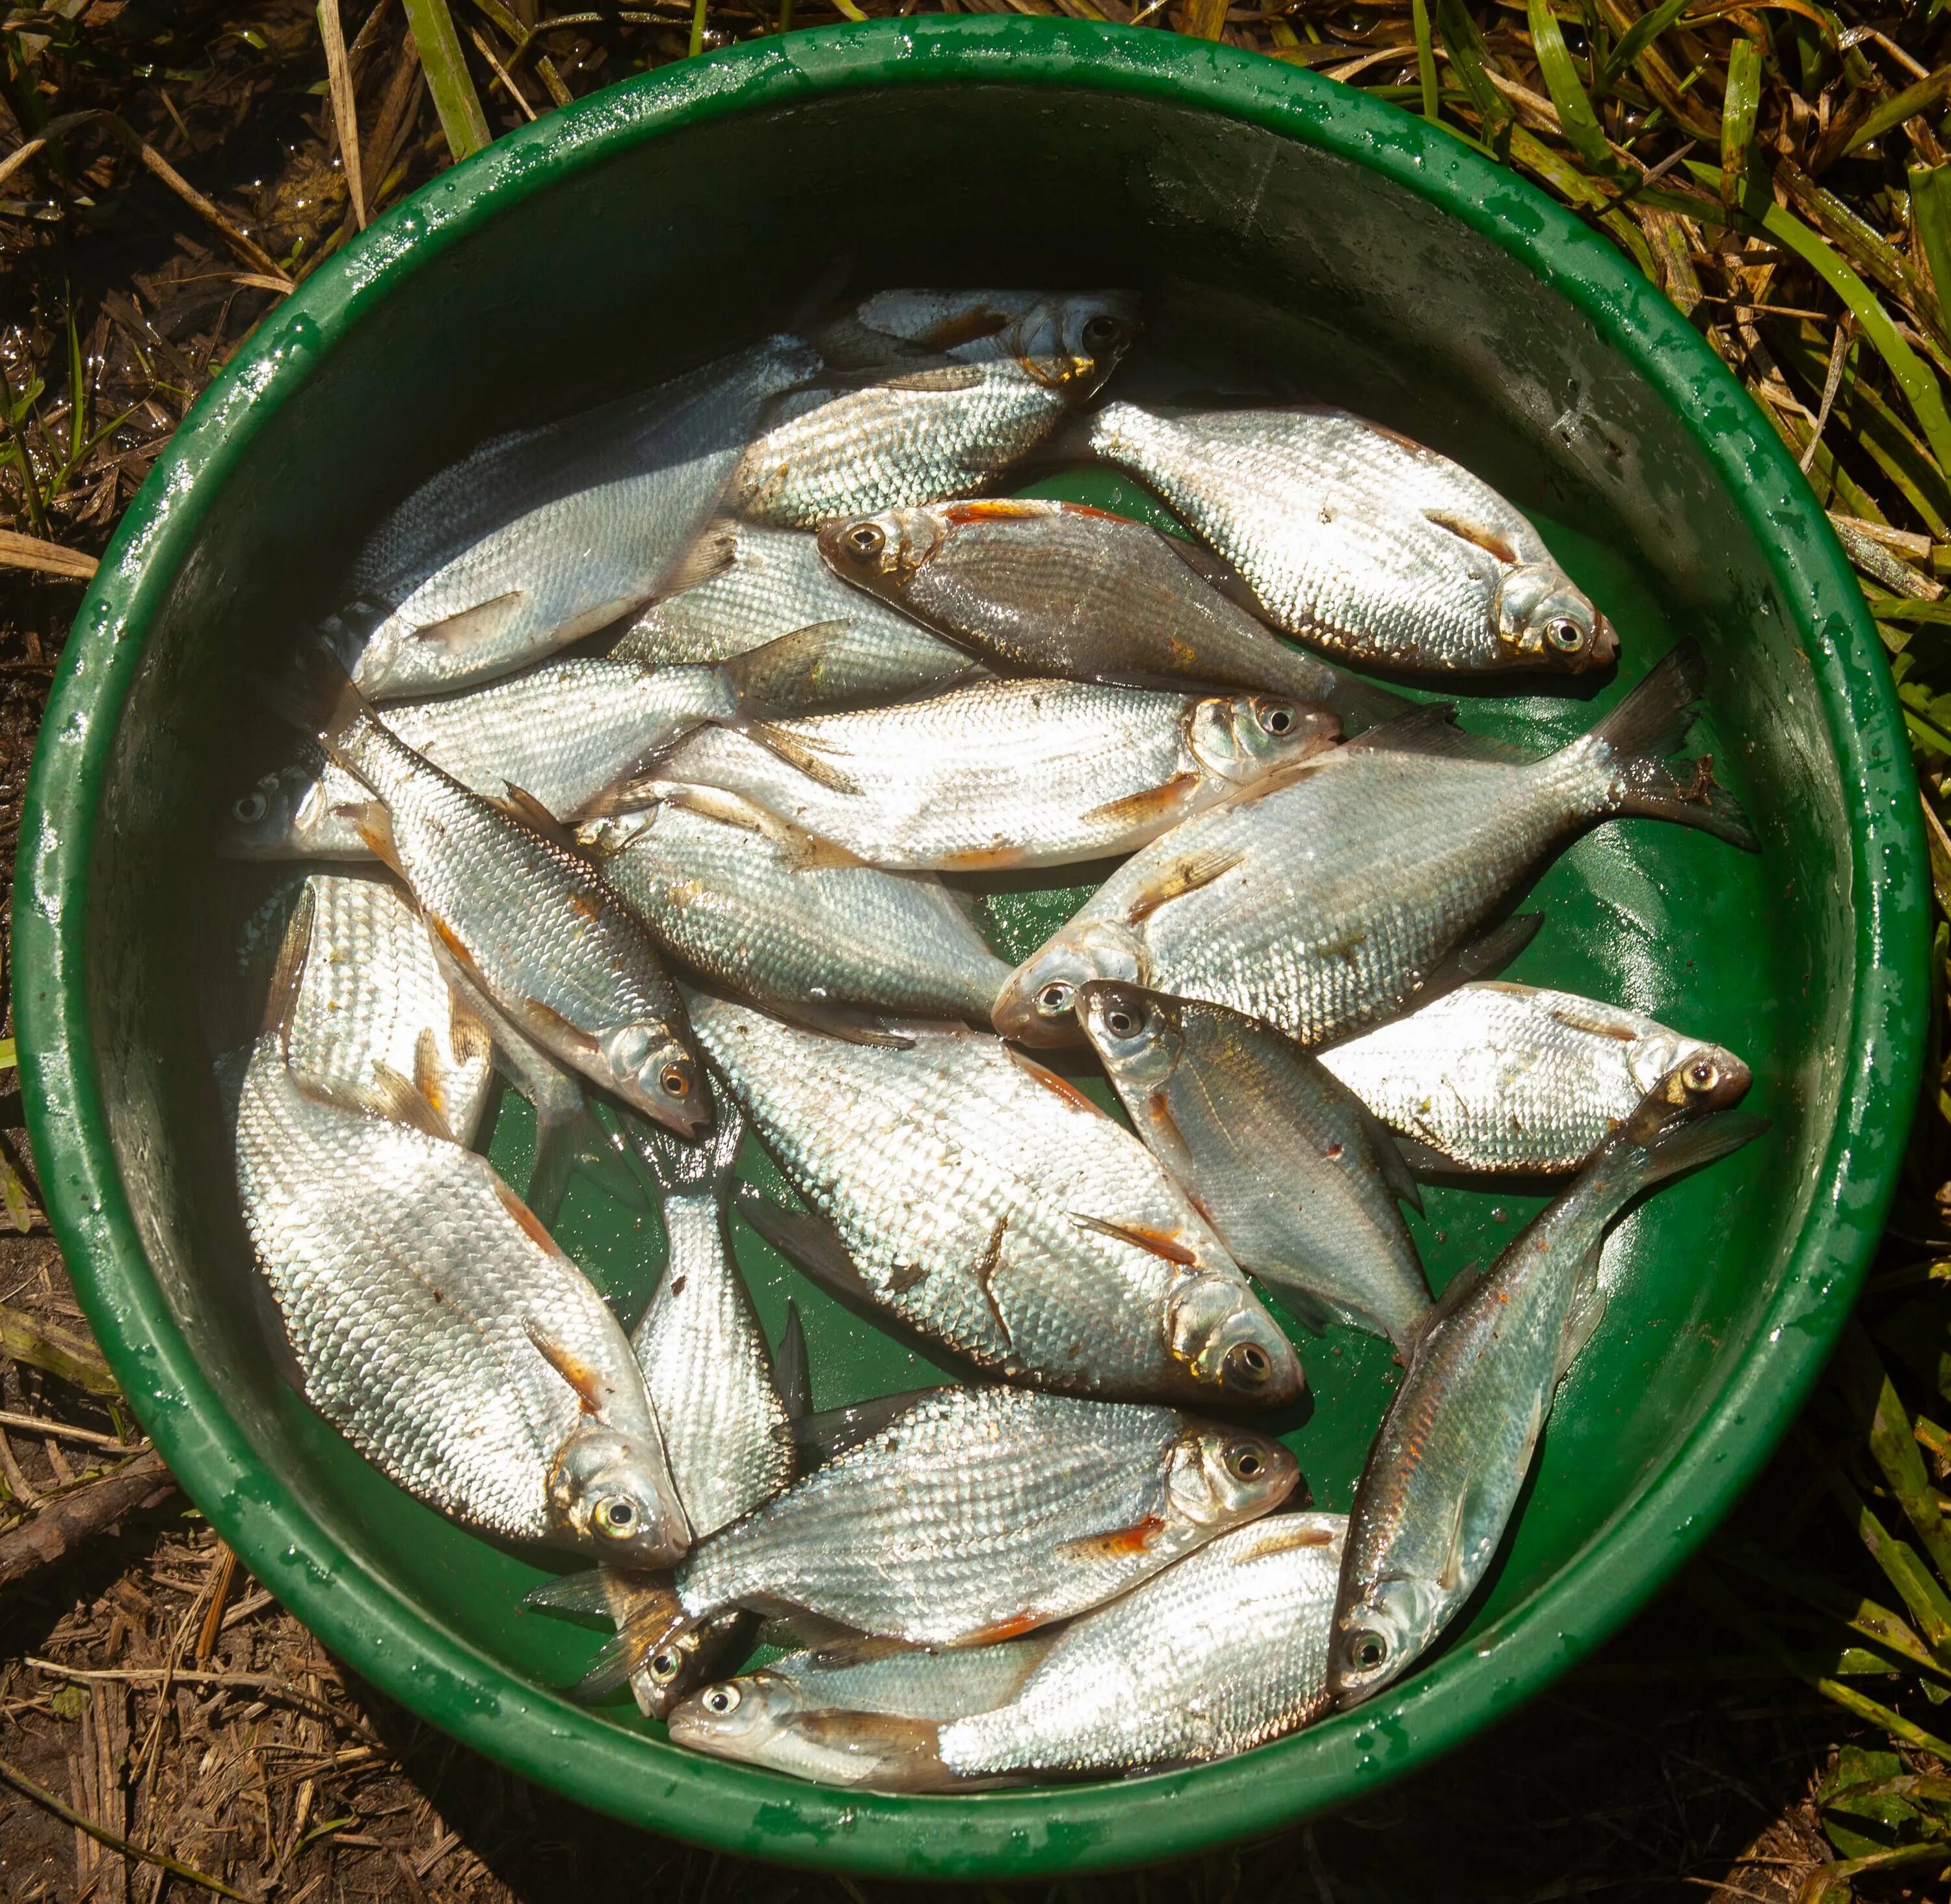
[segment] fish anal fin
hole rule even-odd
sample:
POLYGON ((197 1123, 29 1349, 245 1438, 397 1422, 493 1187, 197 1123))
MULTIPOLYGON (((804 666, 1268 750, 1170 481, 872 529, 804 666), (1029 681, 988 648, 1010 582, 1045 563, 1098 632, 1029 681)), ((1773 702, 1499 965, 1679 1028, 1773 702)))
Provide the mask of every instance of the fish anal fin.
POLYGON ((456 656, 464 655, 499 638, 514 621, 526 600, 523 590, 515 589, 438 621, 415 627, 411 639, 420 643, 439 646, 456 656))
POLYGON ((1079 815, 1080 824, 1113 825, 1124 828, 1155 824, 1163 827, 1177 817, 1202 783, 1199 774, 1188 771, 1178 774, 1164 782, 1103 803, 1079 815))
POLYGON ((1135 895, 1125 911, 1126 921, 1132 924, 1141 924, 1168 904, 1213 883, 1241 864, 1246 855, 1240 849, 1216 849, 1187 855, 1167 865, 1135 895))
POLYGON ((1074 1211, 1070 1212, 1071 1221, 1079 1227, 1123 1242, 1167 1262, 1184 1267, 1196 1266, 1199 1260, 1196 1252, 1175 1237, 1147 1224, 1125 1224, 1074 1211))
POLYGON ((1434 966, 1414 998, 1417 1007, 1507 966, 1527 947, 1543 924, 1544 914, 1534 911, 1516 914, 1458 946, 1434 966))

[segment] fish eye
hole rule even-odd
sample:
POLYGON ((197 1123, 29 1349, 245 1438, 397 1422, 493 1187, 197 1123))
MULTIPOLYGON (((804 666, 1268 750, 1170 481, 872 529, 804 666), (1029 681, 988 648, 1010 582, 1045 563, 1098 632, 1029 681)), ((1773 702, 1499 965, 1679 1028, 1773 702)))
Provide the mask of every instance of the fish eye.
POLYGON ((638 1512, 635 1505, 627 1496, 613 1496, 598 1502, 594 1514, 598 1531, 613 1539, 629 1538, 636 1530, 638 1512))
POLYGON ((1224 1372, 1227 1379, 1243 1387, 1257 1387, 1264 1385, 1272 1375, 1272 1362, 1265 1350, 1255 1343, 1242 1342, 1228 1351, 1224 1360, 1224 1372))
POLYGON ((232 810, 233 817, 237 821, 246 824, 253 824, 264 819, 269 809, 269 801, 261 792, 254 791, 238 799, 234 804, 232 810))
POLYGON ((673 1649, 665 1649, 651 1655, 648 1663, 648 1671, 652 1680, 661 1685, 669 1685, 676 1680, 682 1668, 682 1654, 673 1649))
POLYGON ((1547 623, 1544 631, 1546 641, 1553 649, 1562 653, 1571 654, 1579 651, 1585 642, 1585 632, 1575 621, 1562 616, 1553 617, 1547 623))
POLYGON ((1703 1056, 1697 1058, 1687 1066, 1683 1075, 1683 1081, 1690 1092, 1703 1093, 1712 1090, 1720 1081, 1720 1068, 1710 1058, 1703 1056))
POLYGON ((1384 1635, 1372 1629, 1362 1629, 1350 1635, 1347 1643, 1347 1652, 1353 1665, 1363 1670, 1372 1671, 1384 1664, 1391 1654, 1388 1640, 1384 1635))
POLYGON ((1054 980, 1044 986, 1035 994, 1035 1002, 1039 1011, 1048 1016, 1060 1016, 1072 1008, 1075 989, 1066 981, 1054 980))
POLYGON ((1124 1037, 1132 1036, 1138 1028, 1138 1022, 1133 1014, 1122 1006, 1115 1005, 1107 1009, 1104 1016, 1105 1025, 1114 1036, 1124 1037))
POLYGON ((1259 714, 1260 723, 1266 733, 1277 737, 1284 736, 1294 731, 1297 720, 1296 710, 1285 703, 1274 703, 1261 709, 1259 714))
POLYGON ((1258 1479, 1266 1472, 1266 1463, 1260 1449, 1250 1443, 1240 1443, 1226 1448, 1222 1459, 1228 1472, 1238 1480, 1250 1481, 1258 1479))
POLYGON ((682 1099, 689 1095, 691 1089, 691 1080, 687 1071, 681 1066, 674 1064, 666 1066, 660 1073, 659 1081, 660 1087, 666 1095, 673 1098, 682 1099))
POLYGON ((1108 314, 1100 313, 1091 317, 1082 327, 1082 340, 1088 348, 1095 350, 1107 349, 1118 341, 1122 333, 1122 327, 1116 318, 1108 314))
POLYGON ((711 1687, 701 1696, 701 1702, 705 1710, 715 1716, 726 1716, 736 1710, 741 1702, 741 1695, 737 1687, 729 1684, 723 1684, 711 1687))
POLYGON ((845 546, 852 554, 863 560, 871 560, 879 556, 885 549, 886 539, 884 531, 876 524, 870 521, 862 521, 854 525, 845 531, 842 538, 845 546))

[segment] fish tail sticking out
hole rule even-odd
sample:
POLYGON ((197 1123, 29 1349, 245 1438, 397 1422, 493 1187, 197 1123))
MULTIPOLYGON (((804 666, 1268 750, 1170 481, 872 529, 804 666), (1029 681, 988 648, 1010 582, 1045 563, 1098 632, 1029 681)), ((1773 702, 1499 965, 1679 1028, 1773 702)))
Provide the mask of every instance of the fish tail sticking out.
POLYGON ((321 636, 301 643, 289 667, 283 672, 258 677, 258 693, 275 712, 304 733, 317 737, 329 758, 364 782, 365 777, 343 756, 342 741, 363 717, 371 718, 370 707, 346 671, 339 652, 327 638, 321 636))
POLYGON ((1714 781, 1711 756, 1670 763, 1665 757, 1678 748, 1693 717, 1704 683, 1704 661, 1698 646, 1688 640, 1681 643, 1578 745, 1590 748, 1615 773, 1615 811, 1628 814, 1658 817, 1701 828, 1747 850, 1758 850, 1757 837, 1736 801, 1714 781))
POLYGON ((716 664, 716 673, 739 712, 760 719, 771 714, 791 714, 814 699, 822 673, 837 644, 852 634, 852 622, 842 619, 816 622, 782 635, 716 664))
POLYGON ((632 1596, 628 1605, 613 1605, 613 1616, 619 1617, 619 1630, 598 1651, 583 1677, 573 1690, 573 1696, 582 1703, 595 1702, 626 1686, 642 1671, 656 1677, 658 1662, 667 1655, 674 1659, 682 1654, 685 1640, 704 1623, 685 1611, 675 1592, 666 1587, 646 1584, 632 1596))
POLYGON ((720 1194, 729 1179, 744 1129, 742 1115, 723 1090, 707 1088, 716 1123, 707 1138, 689 1142, 666 1127, 638 1115, 626 1113, 623 1122, 630 1143, 666 1196, 720 1194))

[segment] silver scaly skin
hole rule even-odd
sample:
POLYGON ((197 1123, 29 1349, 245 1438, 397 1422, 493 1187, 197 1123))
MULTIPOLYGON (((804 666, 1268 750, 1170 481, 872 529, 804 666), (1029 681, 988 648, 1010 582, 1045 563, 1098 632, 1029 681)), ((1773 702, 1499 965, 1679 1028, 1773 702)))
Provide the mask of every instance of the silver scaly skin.
POLYGON ((1361 1104, 1312 1056, 1272 1027, 1221 1008, 1109 984, 1085 987, 1078 1005, 1086 1032, 1140 1135, 1191 1196, 1241 1266, 1302 1299, 1409 1349, 1430 1306, 1428 1287, 1397 1199, 1416 1194, 1406 1169, 1361 1104))
POLYGON ((342 659, 361 690, 376 699, 424 696, 504 674, 601 628, 655 595, 707 521, 771 402, 821 373, 822 361, 802 340, 781 336, 721 358, 645 392, 538 430, 497 439, 416 490, 370 538, 353 571, 353 589, 363 600, 382 605, 382 617, 367 630, 348 611, 340 631, 342 659))
POLYGON ((932 693, 985 671, 972 658, 893 609, 845 586, 829 571, 810 533, 734 522, 713 524, 703 539, 716 547, 722 564, 708 579, 665 597, 645 609, 609 650, 610 657, 664 665, 719 662, 805 630, 804 667, 789 680, 766 677, 752 683, 754 699, 782 711, 807 712, 932 693))
POLYGON ((1637 1012, 1565 993, 1498 981, 1469 983, 1401 1018, 1321 1053, 1321 1061, 1385 1122, 1460 1170, 1541 1173, 1573 1171, 1632 1111, 1660 1076, 1703 1052, 1729 1065, 1733 1054, 1675 1031, 1637 1012))
POLYGON ((931 875, 869 868, 734 793, 652 780, 630 789, 629 799, 646 805, 579 828, 578 840, 667 953, 746 999, 781 1008, 856 1007, 916 1016, 963 1018, 985 1026, 1010 968, 989 950, 954 896, 931 875))
POLYGON ((1701 679, 1698 652, 1683 644, 1588 733, 1546 758, 1528 763, 1449 727, 1441 708, 1427 708, 1193 817, 1130 859, 1011 979, 994 1018, 1004 1035, 1060 1036, 1080 984, 1101 977, 1231 1007, 1310 1045, 1340 1039, 1401 1010, 1539 861, 1587 825, 1615 816, 1647 814, 1699 827, 1751 849, 1754 836, 1705 762, 1664 763, 1690 719, 1701 679))
POLYGON ((864 368, 794 393, 779 404, 777 420, 748 449, 728 490, 728 506, 750 520, 778 527, 813 528, 832 518, 970 493, 988 486, 1035 450, 1112 372, 1138 331, 1137 301, 1124 292, 1079 293, 1042 297, 976 292, 891 294, 896 298, 934 297, 939 304, 929 324, 890 315, 895 332, 879 333, 872 299, 855 317, 813 333, 824 355, 844 362, 851 345, 864 368))
POLYGON ((1446 458, 1347 412, 1310 406, 1160 417, 1127 403, 1112 403, 1090 419, 1089 448, 1137 474, 1240 573, 1275 625, 1354 661, 1442 673, 1546 668, 1575 674, 1610 663, 1618 647, 1612 626, 1565 573, 1528 521, 1497 492, 1446 458))
POLYGON ((701 996, 691 1000, 692 1027, 703 1048, 795 1189, 833 1227, 851 1258, 858 1293, 922 1334, 1008 1380, 1089 1394, 1276 1405, 1296 1398, 1303 1383, 1292 1349, 1208 1227, 1143 1145, 1067 1083, 987 1035, 961 1028, 904 1023, 907 1048, 846 1042, 793 1027, 743 1007, 701 996))
POLYGON ((691 734, 664 758, 661 777, 735 791, 869 864, 891 869, 982 871, 1063 864, 1134 849, 1190 814, 1325 746, 1334 735, 1331 717, 1276 697, 1243 694, 1203 698, 1074 681, 980 680, 922 701, 858 711, 825 714, 691 734))
POLYGON ((1201 1423, 1168 1408, 1082 1401, 1006 1387, 951 1387, 926 1393, 882 1430, 804 1477, 782 1496, 695 1548, 676 1573, 673 1602, 655 1620, 618 1637, 613 1659, 670 1647, 676 1637, 735 1605, 779 1614, 812 1615, 863 1634, 927 1645, 963 1646, 1009 1639, 1105 1602, 1227 1530, 1267 1511, 1287 1496, 1299 1478, 1293 1456, 1278 1443, 1252 1432, 1201 1423))
POLYGON ((791 1711, 798 1713, 836 1711, 891 1714, 929 1718, 951 1718, 993 1709, 1012 1697, 1037 1665, 1047 1655, 1056 1636, 1044 1630, 1018 1640, 965 1648, 912 1646, 883 1640, 844 1642, 783 1655, 736 1682, 748 1690, 760 1683, 777 1690, 791 1711))
MULTIPOLYGON (((810 1705, 805 1687, 772 1668, 705 1689, 672 1715, 672 1738, 699 1749, 821 1782, 890 1791, 947 1790, 1048 1777, 1129 1773, 1213 1761, 1250 1749, 1304 1724, 1324 1708, 1329 1627, 1346 1521, 1339 1515, 1277 1515, 1232 1530, 1063 1630, 1013 1694, 973 1711, 952 1709, 960 1655, 918 1655, 907 1676, 915 1685, 908 1704, 810 1705), (931 1674, 947 1682, 948 1697, 932 1696, 931 1674)), ((847 1689, 838 1674, 813 1681, 820 1699, 847 1689)))
MULTIPOLYGON (((245 1221, 314 1406, 394 1482, 444 1513, 502 1535, 571 1547, 624 1566, 667 1565, 685 1549, 688 1533, 644 1385, 623 1332, 588 1283, 482 1158, 448 1139, 365 1109, 346 1090, 298 1077, 286 1063, 278 1033, 270 1031, 254 1048, 242 1080, 236 1123, 238 1180, 245 1221)), ((403 1083, 394 1109, 411 1102, 403 1083)))
MULTIPOLYGON (((692 725, 735 713, 735 698, 721 676, 710 667, 654 667, 641 663, 585 659, 550 663, 514 677, 433 699, 389 702, 385 722, 401 739, 471 790, 498 799, 510 784, 521 787, 559 820, 572 818, 692 725)), ((372 851, 345 814, 367 798, 357 779, 342 768, 323 764, 289 767, 267 775, 229 806, 221 829, 218 850, 239 858, 370 858, 372 851)))
POLYGON ((1441 1298, 1372 1446, 1353 1502, 1334 1616, 1329 1690, 1344 1706, 1370 1696, 1413 1666, 1473 1593, 1494 1559, 1523 1486, 1559 1383, 1602 1319, 1606 1303, 1597 1277, 1604 1235, 1633 1197, 1662 1178, 1725 1155, 1765 1129, 1765 1120, 1725 1112, 1746 1093, 1748 1071, 1702 1053, 1660 1079, 1625 1124, 1606 1140, 1569 1186, 1520 1233, 1485 1275, 1466 1276, 1441 1298))
POLYGON ((376 852, 398 872, 445 952, 488 999, 536 1045, 648 1115, 688 1134, 698 1127, 703 1101, 694 1060, 682 1036, 683 1007, 640 922, 579 856, 439 770, 396 736, 354 696, 330 718, 327 750, 373 793, 356 822, 376 852))

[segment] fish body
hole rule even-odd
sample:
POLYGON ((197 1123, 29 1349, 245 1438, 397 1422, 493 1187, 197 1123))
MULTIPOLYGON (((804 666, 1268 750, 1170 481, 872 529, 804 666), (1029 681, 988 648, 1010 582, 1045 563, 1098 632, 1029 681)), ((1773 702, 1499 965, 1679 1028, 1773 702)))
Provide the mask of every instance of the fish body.
MULTIPOLYGON (((768 1669, 706 1689, 672 1715, 671 1736, 680 1743, 823 1782, 885 1790, 946 1790, 1038 1777, 1125 1774, 1213 1761, 1250 1749, 1304 1724, 1325 1708, 1328 1634, 1346 1522, 1339 1515, 1294 1514, 1271 1516, 1228 1533, 1060 1632, 1011 1696, 972 1711, 954 1711, 952 1696, 930 1698, 929 1677, 957 1655, 924 1656, 908 1669, 916 1687, 908 1705, 810 1706, 804 1687, 768 1669)), ((815 1680, 819 1697, 841 1689, 815 1680)))
POLYGON ((609 651, 610 658, 670 667, 719 662, 804 630, 798 667, 789 667, 794 649, 778 649, 766 679, 752 683, 753 699, 778 711, 803 713, 930 694, 983 672, 972 657, 874 598, 849 587, 829 571, 811 533, 722 521, 706 530, 704 541, 718 551, 708 577, 647 606, 609 651))
POLYGON ((1618 647, 1612 626, 1565 574, 1526 518, 1497 492, 1446 458, 1346 411, 1312 406, 1159 417, 1128 403, 1111 403, 1089 420, 1091 451, 1135 473, 1240 573, 1275 625, 1353 660, 1414 670, 1468 673, 1542 667, 1574 674, 1609 663, 1618 647))
POLYGON ((727 482, 774 399, 820 374, 821 360, 803 341, 779 336, 623 400, 537 430, 497 438, 417 489, 373 533, 354 566, 353 588, 377 615, 341 617, 342 655, 357 686, 373 698, 422 697, 510 671, 601 628, 654 596, 717 506, 727 482))
POLYGON ((1032 295, 979 292, 913 294, 905 311, 871 300, 851 317, 813 334, 829 362, 858 362, 860 369, 816 383, 782 401, 776 421, 747 449, 728 491, 728 506, 751 520, 778 527, 813 528, 832 518, 972 492, 988 486, 1035 450, 1109 376, 1137 332, 1136 300, 1120 292, 1032 295), (939 310, 923 319, 916 296, 938 298, 939 310))
POLYGON ((1041 1387, 1102 1395, 1278 1403, 1295 1398, 1303 1383, 1291 1348, 1212 1231, 1143 1146, 1071 1086, 988 1035, 958 1027, 906 1024, 907 1048, 841 1042, 715 999, 692 1000, 692 1025, 702 1046, 794 1188, 833 1227, 851 1260, 854 1293, 995 1375, 1041 1387))
POLYGON ((919 702, 760 724, 750 731, 712 728, 688 736, 664 760, 662 777, 734 791, 874 865, 889 869, 977 871, 1063 864, 1133 849, 1199 808, 1327 744, 1332 718, 1279 698, 1253 695, 1204 697, 1067 681, 1013 680, 976 681, 919 702))
POLYGON ((1008 1700, 1050 1650, 1054 1636, 1041 1630, 1023 1638, 972 1647, 909 1646, 880 1640, 844 1643, 782 1655, 750 1676, 781 1688, 795 1712, 855 1712, 944 1719, 992 1709, 1008 1700))
POLYGON ((689 1534, 643 1382, 623 1332, 587 1280, 481 1156, 432 1130, 393 1119, 414 1103, 402 1080, 392 1099, 300 1077, 287 1065, 277 1033, 267 1032, 254 1049, 244 1074, 235 1123, 238 1180, 245 1221, 312 1405, 395 1483, 445 1514, 507 1537, 566 1545, 625 1566, 667 1565, 685 1549, 689 1534))
POLYGON ((814 1470, 765 1505, 696 1546, 675 1574, 673 1602, 654 1630, 624 1634, 613 1655, 670 1646, 676 1637, 732 1607, 815 1617, 866 1634, 920 1644, 960 1646, 1010 1639, 1106 1602, 1218 1535, 1278 1504, 1298 1479, 1292 1455, 1268 1437, 1198 1422, 1170 1408, 1089 1402, 1001 1387, 950 1387, 925 1393, 883 1430, 814 1470))
POLYGON ((1761 1120, 1717 1115, 1737 1102, 1750 1083, 1747 1070, 1703 1052, 1659 1080, 1627 1121, 1603 1142, 1569 1186, 1523 1230, 1486 1274, 1463 1278, 1439 1300, 1370 1452, 1352 1509, 1335 1614, 1329 1686, 1342 1705, 1366 1699, 1410 1668, 1473 1593, 1493 1560, 1521 1492, 1559 1383, 1603 1316, 1598 1264, 1606 1232, 1633 1196, 1668 1174, 1724 1155, 1756 1134, 1761 1120))
POLYGON ((1219 1007, 1116 986, 1087 986, 1079 1005, 1086 1031, 1138 1133, 1196 1202, 1241 1266, 1344 1319, 1387 1335, 1402 1349, 1411 1346, 1430 1305, 1427 1284, 1397 1199, 1415 1189, 1391 1141, 1359 1102, 1310 1054, 1271 1027, 1219 1007))
POLYGON ((1705 763, 1664 763, 1689 722, 1700 680, 1698 652, 1684 645, 1587 734, 1544 759, 1528 762, 1456 733, 1438 708, 1425 709, 1191 818, 1128 861, 1054 937, 1019 968, 998 1003, 994 1023, 1007 1036, 1042 1024, 1047 1033, 1069 1018, 1077 986, 1097 977, 1229 1006, 1311 1045, 1346 1036, 1400 1011, 1476 932, 1532 867, 1588 824, 1634 813, 1677 820, 1752 847, 1754 836, 1705 763))
POLYGON ((1565 993, 1498 981, 1466 983, 1406 1016, 1322 1052, 1320 1061, 1387 1124, 1434 1152, 1430 1161, 1471 1171, 1560 1172, 1574 1170, 1634 1109, 1659 1077, 1703 1051, 1731 1056, 1634 1011, 1565 993))
POLYGON ((735 793, 652 781, 631 791, 648 803, 582 828, 578 836, 610 885, 636 911, 665 952, 745 998, 782 1008, 857 1007, 916 1016, 963 1018, 985 1026, 1010 968, 989 951, 957 901, 931 874, 888 872, 861 864, 735 793))
POLYGON ((323 736, 331 757, 371 791, 356 821, 373 849, 401 875, 444 951, 490 1002, 536 1045, 645 1113, 687 1133, 698 1127, 701 1099, 694 1060, 682 1036, 682 1005, 641 925, 579 856, 426 761, 351 693, 329 716, 323 736))
MULTIPOLYGON (((709 666, 660 667, 613 659, 554 661, 510 677, 429 699, 389 702, 385 723, 404 743, 470 790, 498 799, 510 784, 521 787, 556 818, 568 819, 635 771, 678 735, 700 722, 733 716, 737 701, 721 674, 709 666)), ((246 858, 370 858, 371 849, 347 816, 365 804, 366 791, 346 769, 323 762, 296 764, 270 774, 233 803, 223 823, 220 849, 246 858)))

